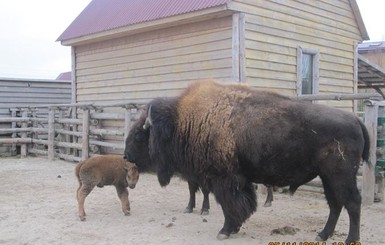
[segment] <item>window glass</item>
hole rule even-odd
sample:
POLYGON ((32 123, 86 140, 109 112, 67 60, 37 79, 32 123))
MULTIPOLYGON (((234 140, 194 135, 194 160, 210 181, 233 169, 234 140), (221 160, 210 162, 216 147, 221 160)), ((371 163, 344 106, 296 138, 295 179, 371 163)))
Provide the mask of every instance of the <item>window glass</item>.
POLYGON ((301 90, 302 94, 313 94, 314 81, 313 78, 313 55, 309 54, 303 53, 302 57, 301 68, 302 86, 301 90))

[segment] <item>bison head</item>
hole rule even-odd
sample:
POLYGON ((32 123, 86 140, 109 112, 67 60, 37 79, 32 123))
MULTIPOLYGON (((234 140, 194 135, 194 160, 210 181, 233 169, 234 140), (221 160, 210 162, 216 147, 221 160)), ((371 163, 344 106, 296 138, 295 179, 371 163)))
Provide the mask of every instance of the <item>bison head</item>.
POLYGON ((147 110, 143 112, 140 118, 132 127, 126 140, 126 143, 124 155, 126 160, 133 162, 138 166, 139 171, 149 171, 156 169, 159 182, 163 187, 168 184, 175 170, 174 162, 171 157, 173 154, 172 141, 174 132, 175 104, 173 99, 154 99, 149 105, 147 110))
POLYGON ((147 117, 147 112, 143 112, 140 118, 133 125, 126 139, 125 144, 124 157, 127 161, 132 162, 136 164, 140 172, 145 171, 151 171, 151 162, 149 154, 149 129, 144 129, 143 126, 147 117))

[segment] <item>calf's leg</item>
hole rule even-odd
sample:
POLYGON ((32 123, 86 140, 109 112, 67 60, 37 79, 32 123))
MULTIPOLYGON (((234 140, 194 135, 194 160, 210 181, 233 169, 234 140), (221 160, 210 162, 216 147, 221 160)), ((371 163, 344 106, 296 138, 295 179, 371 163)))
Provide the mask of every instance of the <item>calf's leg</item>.
POLYGON ((95 186, 95 184, 85 184, 81 183, 77 191, 77 195, 78 207, 79 217, 81 221, 85 221, 87 219, 85 218, 86 214, 84 209, 84 205, 85 199, 95 186))
POLYGON ((116 186, 117 193, 119 198, 121 202, 121 205, 123 213, 127 216, 130 215, 130 206, 128 196, 129 194, 127 188, 123 186, 116 186))

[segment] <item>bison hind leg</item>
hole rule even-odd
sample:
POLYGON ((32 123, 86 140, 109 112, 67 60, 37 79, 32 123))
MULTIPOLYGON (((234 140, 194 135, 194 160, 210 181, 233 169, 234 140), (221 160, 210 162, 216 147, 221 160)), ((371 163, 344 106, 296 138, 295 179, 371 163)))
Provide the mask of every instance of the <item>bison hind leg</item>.
POLYGON ((339 176, 332 176, 335 178, 325 177, 321 177, 324 186, 324 190, 325 194, 330 210, 328 219, 326 224, 323 230, 319 234, 317 238, 319 240, 325 241, 327 239, 333 234, 337 222, 343 206, 345 207, 348 213, 350 222, 348 238, 346 239, 347 244, 359 241, 360 212, 361 204, 361 197, 358 190, 354 176, 347 176, 350 174, 346 173, 341 175, 344 176, 343 182, 339 176))
POLYGON ((289 187, 289 191, 290 195, 294 195, 294 194, 298 188, 300 186, 296 185, 290 185, 289 187))
POLYGON ((84 208, 85 199, 93 189, 96 186, 93 184, 84 184, 82 183, 79 187, 77 191, 77 195, 78 207, 79 217, 81 221, 85 221, 87 219, 85 218, 86 214, 84 208))

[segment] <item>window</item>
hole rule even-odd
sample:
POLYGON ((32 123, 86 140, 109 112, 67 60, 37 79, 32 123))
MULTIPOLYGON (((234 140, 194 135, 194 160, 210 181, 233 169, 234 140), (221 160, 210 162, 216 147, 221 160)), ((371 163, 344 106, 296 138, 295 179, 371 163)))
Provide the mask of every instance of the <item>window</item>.
POLYGON ((312 94, 317 94, 319 89, 319 51, 311 49, 305 49, 298 46, 297 53, 297 95, 312 94))

